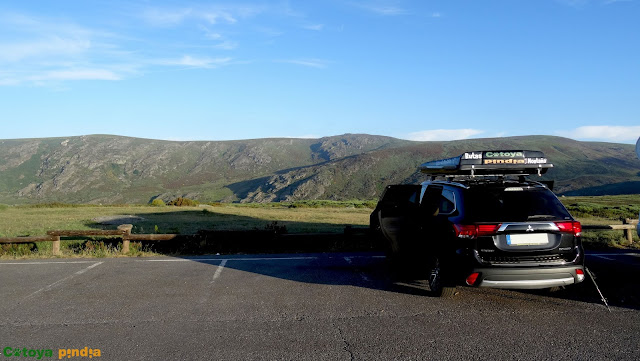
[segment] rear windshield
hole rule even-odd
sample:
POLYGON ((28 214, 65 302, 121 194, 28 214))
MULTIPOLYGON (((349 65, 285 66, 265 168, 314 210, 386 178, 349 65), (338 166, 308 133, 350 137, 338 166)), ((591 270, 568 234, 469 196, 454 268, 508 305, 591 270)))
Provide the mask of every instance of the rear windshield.
POLYGON ((539 188, 483 188, 470 189, 465 202, 473 222, 517 222, 573 219, 566 209, 550 190, 539 188))

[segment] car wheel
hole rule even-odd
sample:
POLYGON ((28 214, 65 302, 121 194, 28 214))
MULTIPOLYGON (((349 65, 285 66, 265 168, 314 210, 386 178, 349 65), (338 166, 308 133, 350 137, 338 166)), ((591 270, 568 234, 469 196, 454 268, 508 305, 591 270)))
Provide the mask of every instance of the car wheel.
POLYGON ((440 259, 436 257, 432 262, 432 266, 430 268, 428 277, 428 281, 430 289, 430 294, 435 297, 450 297, 454 296, 457 292, 455 287, 453 287, 446 282, 446 278, 443 277, 443 270, 442 265, 440 259))

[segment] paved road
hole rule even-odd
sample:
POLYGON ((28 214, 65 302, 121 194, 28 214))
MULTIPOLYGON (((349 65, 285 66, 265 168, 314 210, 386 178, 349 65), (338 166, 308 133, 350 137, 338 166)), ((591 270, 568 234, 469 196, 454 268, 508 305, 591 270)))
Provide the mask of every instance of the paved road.
MULTIPOLYGON (((383 256, 371 253, 351 254, 336 253, 253 256, 217 256, 186 258, 137 258, 0 261, 0 350, 52 350, 53 359, 58 359, 60 349, 99 349, 103 360, 393 360, 514 360, 640 360, 640 305, 636 293, 606 284, 621 271, 630 278, 640 275, 638 255, 625 253, 591 255, 588 260, 604 291, 613 293, 611 313, 601 302, 592 284, 586 282, 555 294, 462 288, 457 296, 450 299, 431 298, 426 295, 427 287, 421 281, 401 281, 391 276, 383 256)), ((24 359, 2 355, 0 359, 24 359)))

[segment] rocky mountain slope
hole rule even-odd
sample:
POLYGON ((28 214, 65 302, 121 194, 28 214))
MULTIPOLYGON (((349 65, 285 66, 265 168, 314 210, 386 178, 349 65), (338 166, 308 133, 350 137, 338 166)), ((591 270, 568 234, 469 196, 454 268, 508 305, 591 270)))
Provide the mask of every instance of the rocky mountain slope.
POLYGON ((625 144, 581 142, 559 137, 533 136, 441 142, 414 142, 379 136, 348 134, 317 139, 262 139, 233 141, 177 142, 102 135, 62 138, 0 140, 0 202, 10 204, 52 202, 91 203, 145 203, 157 197, 167 200, 180 196, 206 201, 245 202, 285 201, 303 199, 375 199, 386 184, 416 182, 425 178, 417 172, 417 166, 425 161, 458 155, 465 151, 487 149, 523 149, 542 150, 556 166, 543 178, 556 180, 556 191, 571 194, 597 194, 640 193, 640 161, 636 158, 633 146, 625 144))

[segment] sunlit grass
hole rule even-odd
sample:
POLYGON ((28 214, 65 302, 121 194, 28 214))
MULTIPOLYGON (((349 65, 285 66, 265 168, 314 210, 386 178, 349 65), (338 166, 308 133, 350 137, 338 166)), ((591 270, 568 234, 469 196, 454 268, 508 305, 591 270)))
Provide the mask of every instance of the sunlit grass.
MULTIPOLYGON (((275 224, 286 227, 287 233, 341 233, 346 225, 367 227, 369 223, 369 216, 375 203, 371 201, 351 201, 343 202, 321 201, 309 201, 293 203, 246 204, 215 204, 190 207, 130 205, 105 206, 52 204, 29 206, 12 206, 0 205, 0 237, 31 236, 41 236, 52 230, 76 230, 115 229, 119 223, 133 223, 133 233, 166 233, 193 234, 200 230, 261 230, 275 224), (112 218, 110 224, 100 223, 103 218, 112 218)), ((637 210, 640 206, 640 195, 589 197, 561 197, 562 201, 582 224, 597 225, 622 224, 620 217, 637 217, 637 210)), ((120 255, 121 243, 116 239, 95 238, 62 241, 61 251, 65 257, 87 256, 96 257, 110 257, 120 255)), ((629 247, 622 231, 583 231, 583 240, 587 246, 629 247)), ((38 242, 36 250, 30 245, 3 245, 2 257, 51 257, 51 242, 38 242)), ((132 255, 148 255, 152 253, 138 245, 132 247, 132 255)), ((633 248, 640 244, 640 240, 635 234, 633 248)))

